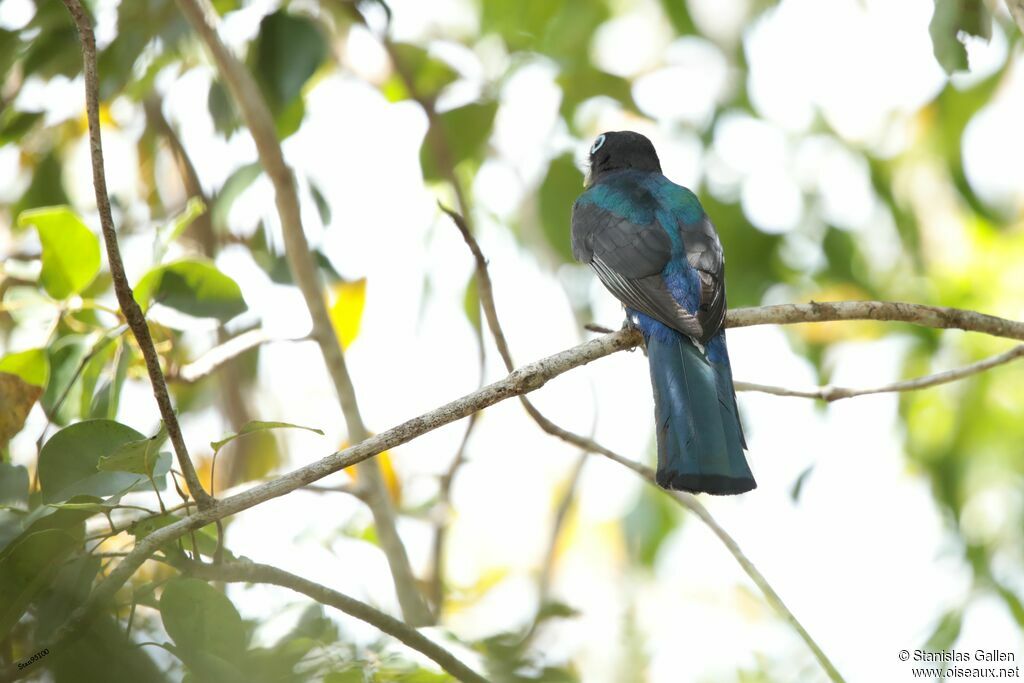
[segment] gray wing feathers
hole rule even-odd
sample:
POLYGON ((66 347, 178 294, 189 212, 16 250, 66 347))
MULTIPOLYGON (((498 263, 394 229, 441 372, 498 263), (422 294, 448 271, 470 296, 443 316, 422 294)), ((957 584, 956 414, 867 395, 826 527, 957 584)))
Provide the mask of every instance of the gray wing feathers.
POLYGON ((613 271, 626 278, 642 278, 660 273, 668 262, 671 252, 671 242, 667 234, 656 224, 636 224, 590 204, 576 204, 573 209, 572 222, 572 243, 574 257, 581 262, 590 263, 595 256, 600 256, 613 271))
POLYGON ((719 329, 724 320, 726 310, 724 284, 724 255, 716 230, 708 217, 704 216, 700 222, 687 225, 680 225, 680 229, 686 249, 687 262, 697 271, 701 285, 701 300, 697 317, 703 329, 707 331, 709 336, 719 329))
POLYGON ((628 307, 645 314, 691 336, 699 338, 703 336, 702 326, 695 317, 679 305, 671 295, 660 275, 654 275, 642 278, 626 278, 608 266, 606 262, 595 254, 590 264, 604 285, 622 302, 628 307))
POLYGON ((672 245, 669 236, 656 220, 645 224, 634 223, 592 204, 579 202, 573 206, 572 223, 572 250, 577 260, 591 265, 604 285, 627 306, 697 339, 706 340, 720 328, 725 316, 724 269, 723 251, 713 224, 706 216, 696 223, 677 225, 686 248, 686 259, 700 277, 701 291, 699 310, 692 312, 685 310, 669 292, 661 274, 671 257, 672 245))

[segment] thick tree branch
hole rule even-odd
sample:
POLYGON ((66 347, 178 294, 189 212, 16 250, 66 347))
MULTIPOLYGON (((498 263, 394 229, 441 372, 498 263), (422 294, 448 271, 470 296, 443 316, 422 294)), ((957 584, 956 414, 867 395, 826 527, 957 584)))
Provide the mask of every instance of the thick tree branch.
MULTIPOLYGON (((173 541, 190 531, 288 493, 391 448, 396 447, 428 432, 504 400, 536 390, 558 375, 613 353, 635 347, 642 341, 638 332, 627 328, 586 342, 518 369, 499 381, 401 424, 342 451, 335 453, 264 484, 218 501, 208 509, 198 511, 143 538, 122 562, 94 589, 87 602, 54 634, 53 642, 68 637, 97 606, 104 604, 161 545, 173 541)), ((593 442, 568 432, 549 422, 542 425, 547 431, 586 449, 591 448, 646 477, 650 473, 641 465, 605 449, 598 450, 593 442)), ((780 312, 778 306, 756 309, 741 309, 743 324, 748 325, 803 322, 787 311, 780 312)), ((980 323, 976 331, 973 318, 966 316, 964 329, 1011 337, 1024 333, 1024 323, 985 316, 999 324, 980 323)), ((930 315, 914 315, 915 308, 933 309, 909 304, 887 304, 883 302, 867 302, 876 307, 898 306, 905 314, 900 320, 927 325, 935 319, 930 315)), ((830 304, 839 319, 874 319, 854 314, 864 310, 864 302, 838 302, 830 304)), ((9 669, 0 674, 14 678, 18 673, 9 669)), ((947 309, 961 314, 972 312, 947 309)))
POLYGON ((912 391, 952 382, 980 373, 997 366, 1008 363, 1024 356, 1024 345, 1018 345, 1008 351, 963 367, 871 388, 856 389, 827 385, 808 390, 797 390, 774 386, 738 381, 734 383, 737 391, 753 391, 777 395, 818 399, 830 402, 842 399, 866 395, 882 393, 912 391))
POLYGON ((272 566, 243 561, 217 565, 194 563, 181 564, 181 568, 191 576, 213 581, 257 583, 281 586, 305 595, 321 604, 328 605, 374 626, 428 657, 457 679, 466 683, 487 683, 485 679, 459 660, 450 652, 408 625, 362 602, 344 594, 272 566))
MULTIPOLYGON (((350 442, 357 443, 366 440, 370 433, 363 422, 357 401, 356 394, 340 345, 329 317, 317 268, 304 232, 293 173, 284 158, 269 109, 251 75, 220 39, 212 22, 212 14, 205 0, 179 0, 179 4, 188 21, 209 51, 253 137, 262 166, 273 184, 284 240, 287 261, 308 307, 313 323, 312 336, 318 343, 335 388, 346 424, 350 442)), ((397 531, 394 514, 378 464, 374 462, 360 468, 359 472, 367 491, 366 501, 373 515, 380 545, 387 557, 392 573, 399 602, 407 621, 415 625, 431 622, 431 614, 418 588, 404 547, 397 531)))
POLYGON ((63 0, 74 21, 82 44, 85 80, 86 106, 95 195, 111 274, 118 303, 143 355, 156 401, 190 493, 201 508, 209 507, 214 499, 202 488, 188 453, 167 388, 144 314, 135 300, 124 270, 116 235, 106 185, 99 115, 98 83, 95 39, 90 20, 79 0, 63 0))
MULTIPOLYGON (((688 493, 672 491, 666 493, 680 504, 696 514, 723 542, 727 548, 748 575, 762 591, 770 605, 790 624, 807 645, 821 666, 835 683, 842 683, 843 679, 829 659, 784 603, 757 568, 742 552, 738 545, 717 523, 696 497, 688 493)), ((484 309, 493 336, 507 367, 512 367, 513 363, 509 347, 498 317, 486 260, 478 244, 460 216, 442 207, 458 227, 475 259, 481 304, 484 309)), ((545 416, 524 396, 519 397, 528 413, 544 431, 583 449, 584 453, 599 453, 631 469, 642 477, 650 484, 657 487, 654 472, 645 466, 622 456, 608 449, 591 439, 564 429, 545 416)), ((523 642, 531 637, 536 627, 535 621, 523 642)), ((621 330, 618 334, 633 330, 621 330)))
POLYGON ((788 324, 835 321, 868 320, 911 323, 923 326, 942 329, 958 329, 985 333, 990 335, 1024 341, 1024 322, 1005 319, 969 310, 900 302, 858 301, 812 302, 805 304, 785 304, 753 308, 735 309, 728 311, 725 327, 742 327, 761 324, 788 324))

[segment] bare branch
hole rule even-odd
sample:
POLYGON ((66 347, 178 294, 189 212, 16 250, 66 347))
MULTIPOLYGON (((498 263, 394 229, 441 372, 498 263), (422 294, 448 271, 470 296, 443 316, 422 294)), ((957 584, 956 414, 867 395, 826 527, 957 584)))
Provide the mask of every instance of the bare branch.
POLYGON ((166 385, 145 317, 133 295, 124 270, 116 235, 106 186, 99 116, 99 102, 95 39, 90 20, 79 0, 63 0, 73 19, 81 40, 84 65, 86 104, 94 188, 104 241, 115 292, 119 306, 142 352, 156 401, 190 493, 201 508, 209 507, 214 499, 202 488, 188 453, 166 385))
MULTIPOLYGON (((763 593, 767 601, 780 616, 791 625, 805 643, 832 681, 840 683, 844 680, 835 667, 795 616, 784 603, 767 580, 744 554, 735 541, 715 520, 694 495, 678 491, 667 491, 658 486, 658 489, 695 514, 715 533, 747 574, 763 593)), ((600 454, 632 470, 653 486, 657 486, 654 473, 650 468, 608 449, 592 440, 564 429, 541 416, 544 421, 541 425, 545 431, 587 451, 600 454)))
MULTIPOLYGON (((280 216, 287 261, 313 320, 313 337, 318 343, 336 391, 351 443, 365 441, 370 433, 363 422, 352 381, 338 340, 328 314, 318 273, 302 224, 294 177, 284 158, 271 114, 252 76, 222 42, 213 25, 213 16, 206 0, 179 0, 179 4, 188 21, 210 52, 253 137, 261 163, 274 187, 278 212, 280 216)), ((373 515, 380 545, 388 559, 400 604, 407 620, 415 625, 430 623, 431 614, 418 588, 404 547, 397 531, 393 510, 378 464, 374 462, 360 468, 359 473, 366 485, 366 501, 373 515)))
MULTIPOLYGON (((780 598, 764 577, 743 553, 735 542, 717 523, 692 494, 672 491, 668 493, 679 503, 699 516, 723 542, 727 548, 748 575, 763 592, 768 602, 786 621, 790 623, 834 682, 842 683, 843 679, 829 659, 780 598)), ((481 303, 486 312, 491 331, 507 367, 511 368, 513 363, 509 348, 498 318, 486 261, 475 239, 459 216, 445 209, 459 228, 475 259, 481 303)), ((569 431, 557 425, 545 416, 524 396, 519 397, 528 413, 544 431, 582 448, 585 453, 599 453, 631 469, 652 485, 657 486, 654 474, 649 468, 628 459, 600 445, 592 439, 569 431)), ((535 631, 537 624, 535 620, 523 641, 528 641, 535 631)), ((619 334, 632 331, 623 329, 619 334)))
POLYGON ((329 605, 369 624, 390 635, 433 660, 443 669, 459 680, 468 683, 488 683, 485 679, 459 660, 450 652, 408 625, 354 598, 275 567, 246 561, 215 565, 195 563, 180 564, 189 575, 204 579, 215 581, 257 583, 281 586, 305 595, 321 604, 329 605))
MULTIPOLYGON (((231 496, 222 498, 210 506, 153 532, 139 541, 129 555, 96 586, 86 602, 52 635, 51 644, 67 638, 102 605, 106 604, 114 594, 160 546, 206 525, 302 487, 409 441, 419 436, 509 398, 539 389, 551 379, 572 369, 619 351, 635 346, 638 337, 625 330, 618 333, 595 339, 523 367, 494 383, 342 450, 268 482, 231 496)), ((15 676, 14 671, 0 671, 0 680, 6 674, 15 676)))
MULTIPOLYGON (((752 580, 762 592, 769 603, 792 627, 811 650, 816 659, 834 683, 843 683, 844 679, 822 650, 785 604, 766 579, 745 555, 735 541, 714 519, 703 505, 691 494, 677 491, 667 492, 680 504, 698 516, 722 542, 752 580)), ((644 476, 654 485, 653 472, 648 469, 644 476)))
MULTIPOLYGON (((190 531, 290 492, 440 427, 509 398, 537 390, 558 375, 616 352, 636 347, 642 341, 640 333, 630 329, 622 330, 591 340, 518 369, 499 381, 369 438, 362 442, 284 475, 274 480, 220 500, 207 509, 200 510, 141 539, 127 557, 95 588, 87 601, 52 635, 51 644, 69 637, 98 606, 106 603, 149 556, 165 543, 171 542, 190 531)), ((534 417, 545 431, 585 449, 592 449, 646 477, 651 477, 648 468, 604 448, 590 440, 562 429, 538 413, 534 417)), ((975 316, 998 323, 980 322, 977 331, 1014 338, 1024 327, 1022 323, 955 309, 946 309, 958 314, 965 314, 965 329, 974 330, 975 316)), ((802 322, 791 313, 780 314, 778 306, 759 309, 741 309, 745 325, 802 322)), ((934 315, 914 315, 916 308, 933 309, 909 304, 889 304, 882 302, 868 302, 877 307, 898 306, 906 313, 901 320, 927 325, 935 321, 934 315)), ((864 309, 865 302, 837 302, 830 305, 841 319, 866 319, 854 313, 864 309)), ((17 677, 17 671, 4 669, 0 676, 17 677)))
POLYGON ((549 537, 548 545, 538 578, 538 605, 536 614, 520 643, 519 647, 523 648, 529 645, 539 630, 544 609, 550 600, 551 584, 559 542, 564 525, 574 500, 583 469, 592 451, 582 450, 579 455, 557 506, 549 537))
POLYGON ((842 399, 873 394, 895 392, 904 392, 922 389, 956 381, 1017 359, 1024 356, 1024 345, 1018 345, 1008 351, 963 367, 902 381, 896 382, 873 388, 855 389, 828 385, 808 390, 797 390, 774 386, 738 381, 734 383, 737 391, 753 391, 777 395, 818 399, 830 402, 842 399))
POLYGON ((210 375, 229 361, 258 346, 269 343, 307 341, 309 337, 284 338, 271 336, 262 329, 253 329, 229 339, 209 350, 193 361, 169 372, 167 378, 171 381, 180 381, 186 383, 193 383, 210 375))
MULTIPOLYGON (((447 529, 451 515, 451 489, 455 476, 465 461, 465 452, 474 428, 479 422, 479 412, 475 412, 469 418, 467 426, 454 457, 448 469, 440 479, 437 507, 437 517, 432 545, 432 569, 428 594, 434 607, 435 621, 440 621, 444 600, 444 576, 447 529)), ((484 380, 483 368, 481 363, 481 388, 484 380)))
POLYGON ((786 304, 752 308, 733 309, 728 312, 725 327, 742 327, 761 324, 790 324, 814 322, 868 320, 911 323, 923 326, 942 329, 960 329, 1024 341, 1024 322, 1009 320, 969 310, 899 302, 860 301, 812 302, 805 304, 786 304))

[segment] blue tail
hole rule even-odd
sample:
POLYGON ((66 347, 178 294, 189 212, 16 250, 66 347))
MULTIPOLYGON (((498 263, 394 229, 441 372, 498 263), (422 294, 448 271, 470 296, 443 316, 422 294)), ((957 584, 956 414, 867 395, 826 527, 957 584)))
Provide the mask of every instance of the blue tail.
POLYGON ((661 329, 645 335, 654 391, 658 453, 657 483, 664 488, 723 495, 743 493, 757 487, 743 452, 746 446, 738 414, 724 331, 720 330, 706 345, 704 353, 688 338, 655 322, 661 329))

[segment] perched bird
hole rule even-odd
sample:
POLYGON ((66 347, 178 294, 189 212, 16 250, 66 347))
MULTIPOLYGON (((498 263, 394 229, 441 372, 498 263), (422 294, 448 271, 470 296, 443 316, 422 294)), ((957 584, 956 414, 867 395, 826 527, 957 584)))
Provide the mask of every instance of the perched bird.
POLYGON ((715 494, 739 494, 757 487, 743 452, 746 446, 738 411, 723 325, 726 309, 723 250, 716 230, 693 192, 668 180, 662 173, 659 159, 651 141, 636 132, 622 131, 598 135, 590 150, 586 189, 572 206, 572 249, 576 260, 591 265, 604 285, 625 305, 628 323, 640 329, 645 339, 654 393, 658 454, 657 483, 664 488, 715 494))

